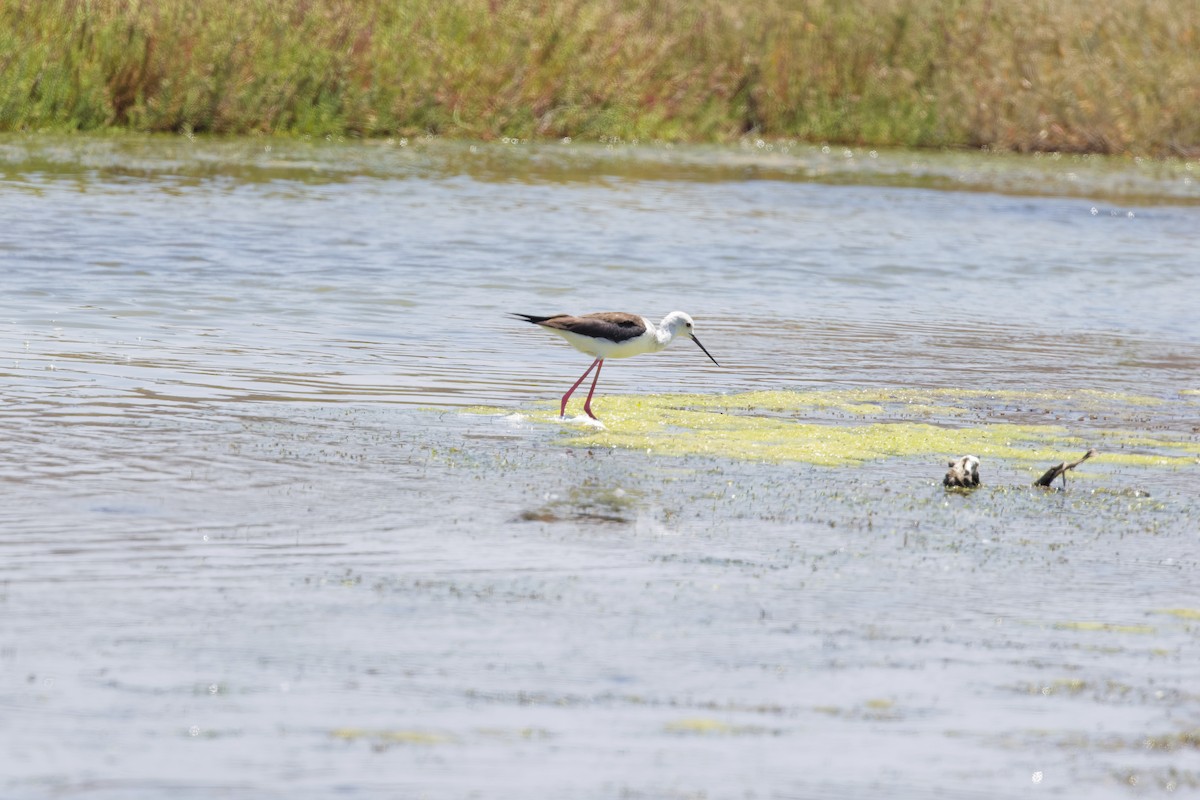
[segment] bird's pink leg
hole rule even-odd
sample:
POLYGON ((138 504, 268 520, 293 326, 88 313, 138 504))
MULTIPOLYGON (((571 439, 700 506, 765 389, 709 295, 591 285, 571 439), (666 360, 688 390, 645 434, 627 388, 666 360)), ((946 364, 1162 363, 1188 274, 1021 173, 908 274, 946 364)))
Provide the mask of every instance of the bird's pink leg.
POLYGON ((603 359, 597 359, 597 365, 596 372, 585 403, 584 410, 592 419, 598 419, 592 412, 590 406, 593 394, 596 387, 602 366, 603 359))
MULTIPOLYGON (((574 392, 587 376, 603 359, 597 358, 592 364, 575 383, 562 398, 560 410, 560 417, 565 417, 565 411, 568 400, 574 392)), ((589 402, 591 396, 589 393, 589 402)))

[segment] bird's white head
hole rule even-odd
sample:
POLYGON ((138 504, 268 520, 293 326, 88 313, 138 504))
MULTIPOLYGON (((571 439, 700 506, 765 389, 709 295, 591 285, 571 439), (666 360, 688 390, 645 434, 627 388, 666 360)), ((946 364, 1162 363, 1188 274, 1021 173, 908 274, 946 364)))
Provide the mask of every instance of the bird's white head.
POLYGON ((663 347, 677 336, 682 336, 690 339, 695 342, 714 364, 720 365, 708 352, 695 336, 693 319, 686 313, 679 311, 674 311, 667 315, 659 326, 659 330, 667 335, 665 340, 659 337, 663 347))
POLYGON ((672 339, 677 336, 684 336, 692 339, 693 331, 693 320, 687 313, 680 311, 674 311, 667 315, 660 324, 660 328, 668 333, 672 339))

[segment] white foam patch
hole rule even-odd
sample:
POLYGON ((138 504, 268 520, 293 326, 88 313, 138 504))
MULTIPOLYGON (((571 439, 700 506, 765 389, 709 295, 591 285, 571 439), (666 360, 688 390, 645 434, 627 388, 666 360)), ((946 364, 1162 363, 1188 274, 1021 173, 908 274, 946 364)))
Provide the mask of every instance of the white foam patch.
POLYGON ((573 425, 582 425, 601 430, 606 430, 606 426, 599 420, 593 419, 585 415, 579 415, 573 417, 563 418, 555 417, 554 421, 560 424, 573 425))

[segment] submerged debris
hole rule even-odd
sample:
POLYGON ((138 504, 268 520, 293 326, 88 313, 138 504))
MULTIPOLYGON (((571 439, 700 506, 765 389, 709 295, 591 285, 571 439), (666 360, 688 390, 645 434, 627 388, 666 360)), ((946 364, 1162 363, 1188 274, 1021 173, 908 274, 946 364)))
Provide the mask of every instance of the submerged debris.
MULTIPOLYGON (((957 459, 947 462, 949 468, 943 479, 943 485, 949 488, 975 488, 981 485, 979 474, 980 459, 973 455, 964 455, 957 459)), ((1098 454, 1095 449, 1089 449, 1082 457, 1073 462, 1062 462, 1052 467, 1034 482, 1034 486, 1050 487, 1055 479, 1061 477, 1064 489, 1066 485, 1065 472, 1075 468, 1090 458, 1098 454)))
POLYGON ((1064 489, 1066 486, 1066 480, 1065 475, 1066 471, 1073 469, 1091 457, 1097 455, 1096 449, 1089 449, 1081 458, 1073 462, 1069 463, 1064 462, 1052 467, 1033 483, 1037 486, 1049 487, 1055 479, 1061 476, 1064 489))
POLYGON ((973 455, 965 455, 957 459, 948 462, 949 469, 943 478, 943 485, 949 487, 955 487, 974 488, 980 485, 979 469, 980 459, 973 455))
POLYGON ((516 521, 552 523, 571 521, 580 521, 614 523, 628 523, 634 521, 641 493, 589 479, 578 486, 571 488, 565 497, 553 493, 546 496, 547 501, 542 507, 521 511, 516 521))

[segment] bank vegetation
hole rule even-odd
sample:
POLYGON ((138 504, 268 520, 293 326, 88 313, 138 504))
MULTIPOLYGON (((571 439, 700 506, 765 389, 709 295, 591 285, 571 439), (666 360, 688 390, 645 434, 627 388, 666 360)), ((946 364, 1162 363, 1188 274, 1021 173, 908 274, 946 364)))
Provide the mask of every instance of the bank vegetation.
POLYGON ((424 0, 0 0, 0 131, 127 129, 242 134, 554 138, 724 141, 744 136, 880 146, 960 147, 1163 155, 1200 155, 1200 3, 1165 0, 947 0, 858 0, 424 0))

